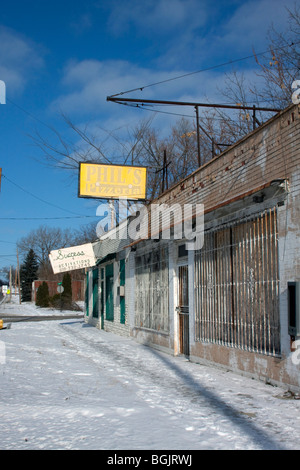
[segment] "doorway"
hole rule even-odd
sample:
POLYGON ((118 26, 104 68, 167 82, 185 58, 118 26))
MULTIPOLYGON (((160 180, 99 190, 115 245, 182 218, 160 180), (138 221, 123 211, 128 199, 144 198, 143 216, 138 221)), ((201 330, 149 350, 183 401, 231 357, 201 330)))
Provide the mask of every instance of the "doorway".
POLYGON ((179 354, 189 356, 189 307, 188 284, 188 265, 178 266, 178 288, 179 286, 178 296, 179 304, 176 310, 178 311, 178 323, 179 345, 179 354))
POLYGON ((92 300, 93 298, 92 309, 92 314, 93 318, 98 318, 99 313, 98 304, 98 284, 99 280, 98 278, 99 274, 98 272, 98 268, 97 268, 92 271, 93 284, 93 293, 92 300))
POLYGON ((114 285, 114 275, 113 264, 108 264, 110 265, 106 265, 105 272, 105 302, 106 320, 110 321, 114 321, 114 297, 113 293, 114 285))

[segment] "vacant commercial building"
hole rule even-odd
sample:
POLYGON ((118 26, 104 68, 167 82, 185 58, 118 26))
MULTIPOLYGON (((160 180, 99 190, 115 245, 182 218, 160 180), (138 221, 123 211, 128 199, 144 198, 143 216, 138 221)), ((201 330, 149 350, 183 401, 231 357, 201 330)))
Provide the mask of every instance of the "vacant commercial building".
POLYGON ((300 333, 299 321, 300 241, 300 113, 297 105, 293 105, 278 114, 179 183, 165 192, 154 202, 165 207, 178 207, 183 209, 185 205, 204 205, 204 230, 203 245, 186 251, 184 235, 182 239, 175 239, 175 223, 166 210, 162 215, 163 228, 171 228, 169 237, 165 238, 166 231, 162 229, 151 238, 132 240, 128 237, 118 244, 107 235, 94 245, 96 250, 105 245, 109 253, 98 251, 99 265, 96 269, 98 282, 98 315, 96 325, 101 315, 105 315, 101 327, 131 335, 140 341, 176 355, 184 354, 194 361, 210 363, 274 383, 285 384, 291 388, 300 389, 300 367, 296 349, 300 333), (109 264, 113 264, 113 273, 107 274, 111 279, 111 288, 104 270, 109 264), (111 308, 110 301, 116 313, 113 318, 106 310, 111 308), (108 299, 108 291, 112 291, 112 299, 108 299), (104 294, 107 303, 100 301, 104 294), (102 281, 104 291, 99 287, 102 281))

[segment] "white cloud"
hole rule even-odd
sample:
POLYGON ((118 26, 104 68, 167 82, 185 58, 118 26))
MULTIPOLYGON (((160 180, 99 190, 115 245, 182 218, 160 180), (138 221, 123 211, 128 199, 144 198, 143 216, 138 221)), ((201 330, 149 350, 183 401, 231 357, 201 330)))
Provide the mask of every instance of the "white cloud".
POLYGON ((163 36, 167 35, 172 31, 182 29, 194 29, 205 23, 207 6, 207 1, 191 0, 156 0, 154 3, 153 0, 131 0, 123 2, 112 0, 109 7, 111 11, 109 18, 108 24, 112 32, 117 35, 123 34, 130 28, 134 28, 139 34, 144 35, 155 34, 159 36, 163 36))
POLYGON ((52 105, 52 109, 60 109, 67 114, 81 115, 95 113, 101 114, 106 113, 107 117, 111 116, 116 105, 107 102, 106 97, 135 89, 137 90, 121 96, 149 99, 180 100, 188 96, 194 100, 204 96, 212 91, 214 80, 210 75, 200 76, 194 75, 181 80, 168 80, 186 73, 186 71, 179 69, 171 71, 165 70, 151 70, 126 61, 109 61, 86 60, 79 62, 70 62, 64 71, 62 82, 63 92, 60 96, 52 105), (166 82, 156 86, 148 86, 159 82, 166 82))
POLYGON ((19 93, 23 91, 29 79, 33 77, 33 74, 36 70, 41 68, 44 64, 41 52, 40 47, 33 43, 28 39, 21 36, 19 34, 12 30, 0 25, 0 79, 4 80, 6 84, 8 94, 19 93))
POLYGON ((215 28, 214 34, 210 34, 210 40, 207 45, 209 53, 219 50, 220 53, 230 53, 232 59, 237 58, 242 55, 248 55, 252 53, 252 47, 258 52, 265 51, 269 43, 267 36, 270 28, 273 24, 276 30, 282 31, 286 29, 288 16, 287 7, 292 9, 294 5, 294 0, 258 0, 249 0, 251 1, 240 2, 238 6, 231 16, 224 22, 220 23, 219 28, 215 28))
MULTIPOLYGON (((156 71, 141 67, 125 61, 109 61, 85 60, 80 62, 70 62, 65 70, 62 82, 63 92, 60 96, 52 105, 52 111, 60 110, 74 122, 84 126, 88 121, 90 133, 97 134, 97 127, 101 135, 103 128, 116 133, 120 138, 127 133, 128 129, 135 127, 141 120, 156 116, 152 124, 163 132, 169 129, 170 123, 178 120, 183 115, 190 117, 193 126, 195 115, 194 107, 171 106, 153 107, 151 111, 138 109, 134 107, 124 106, 107 101, 107 96, 144 86, 143 91, 138 90, 119 96, 123 98, 151 99, 211 103, 220 103, 226 101, 219 91, 224 85, 225 74, 222 70, 190 75, 182 79, 168 81, 159 85, 147 88, 147 85, 171 79, 187 72, 179 69, 171 72, 166 70, 156 71)), ((255 77, 253 70, 247 72, 246 77, 253 81, 255 77)))
MULTIPOLYGON (((52 110, 61 110, 67 115, 80 120, 99 119, 107 129, 125 126, 131 120, 139 120, 150 115, 148 111, 144 113, 135 109, 107 102, 106 97, 141 87, 143 91, 138 90, 121 96, 151 99, 203 102, 217 103, 224 102, 225 98, 218 92, 223 85, 226 72, 230 72, 233 66, 222 67, 202 73, 194 74, 178 80, 172 80, 156 86, 147 87, 147 85, 160 82, 198 70, 216 66, 222 63, 252 54, 252 45, 266 46, 266 33, 272 21, 279 27, 286 25, 286 10, 280 0, 251 0, 243 2, 231 0, 227 3, 229 12, 223 2, 216 2, 213 9, 207 9, 211 2, 196 0, 146 0, 142 2, 135 0, 130 0, 126 3, 113 0, 109 3, 110 12, 109 25, 114 31, 123 34, 130 28, 149 37, 153 34, 162 35, 170 33, 148 67, 124 60, 92 60, 70 61, 65 68, 60 86, 61 94, 52 104, 52 110)), ((255 74, 255 61, 238 62, 234 65, 239 72, 244 69, 245 77, 252 86, 257 78, 255 74)), ((164 107, 161 111, 193 115, 193 108, 164 107)), ((154 120, 161 122, 168 119, 167 115, 161 114, 154 120)), ((292 7, 292 0, 286 0, 285 5, 292 7)))
MULTIPOLYGON (((178 68, 178 63, 183 67, 192 67, 196 62, 196 69, 206 65, 214 60, 222 61, 222 57, 229 57, 231 60, 251 54, 253 46, 256 50, 264 50, 267 46, 267 32, 273 22, 276 28, 282 29, 286 26, 287 14, 287 8, 293 8, 295 0, 246 0, 242 2, 238 0, 217 1, 213 2, 205 0, 146 0, 142 2, 138 0, 130 0, 123 2, 112 0, 109 3, 110 12, 108 22, 109 31, 117 36, 126 38, 126 34, 134 33, 137 39, 144 39, 152 41, 152 48, 156 47, 157 54, 152 63, 158 66, 178 68)), ((151 44, 146 45, 151 49, 151 44)))

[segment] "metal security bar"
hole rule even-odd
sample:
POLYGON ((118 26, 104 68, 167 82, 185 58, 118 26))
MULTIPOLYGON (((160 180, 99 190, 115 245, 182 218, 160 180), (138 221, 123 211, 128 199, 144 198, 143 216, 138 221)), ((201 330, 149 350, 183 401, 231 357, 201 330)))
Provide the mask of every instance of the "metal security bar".
POLYGON ((203 248, 196 253, 195 260, 195 323, 196 341, 215 343, 270 355, 280 355, 279 291, 277 232, 276 207, 250 219, 239 221, 205 233, 203 248))
POLYGON ((169 328, 169 279, 168 270, 169 266, 168 261, 168 251, 167 247, 160 247, 150 252, 136 255, 135 262, 135 279, 136 283, 135 288, 135 321, 136 327, 140 327, 168 332, 169 328))

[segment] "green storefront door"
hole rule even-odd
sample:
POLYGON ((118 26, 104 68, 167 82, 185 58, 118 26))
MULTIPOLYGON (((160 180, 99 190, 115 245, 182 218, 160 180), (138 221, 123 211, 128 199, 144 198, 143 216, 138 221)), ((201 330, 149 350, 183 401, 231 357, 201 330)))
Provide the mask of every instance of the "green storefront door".
POLYGON ((111 321, 115 320, 114 319, 114 314, 113 293, 113 289, 114 285, 113 278, 113 264, 110 264, 106 266, 105 271, 105 302, 106 320, 111 321))

